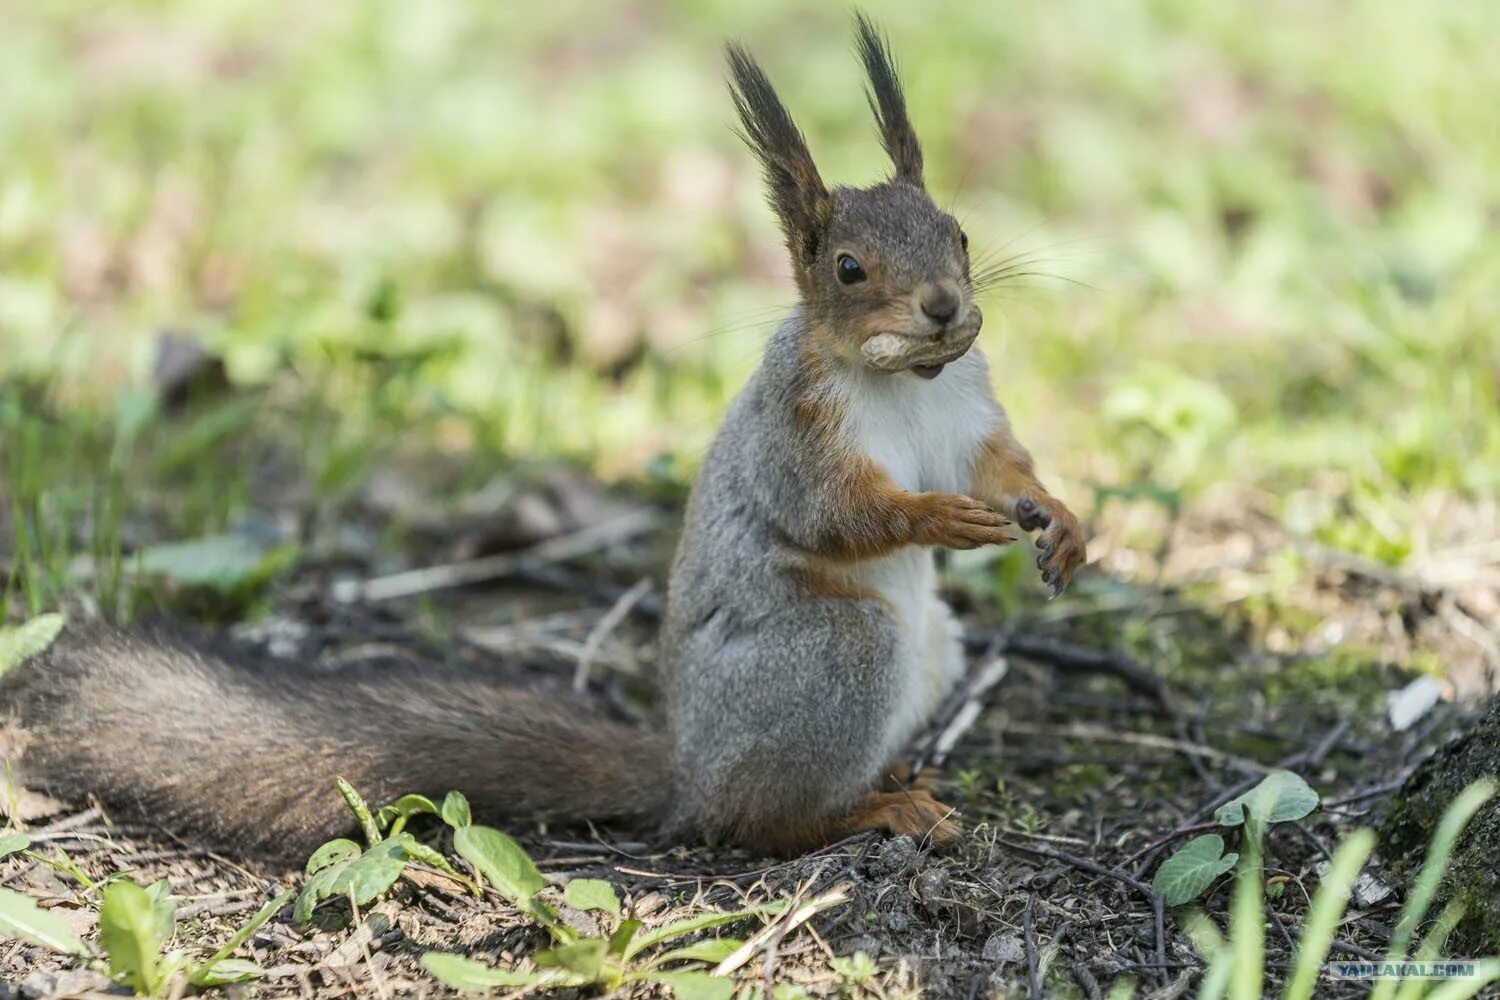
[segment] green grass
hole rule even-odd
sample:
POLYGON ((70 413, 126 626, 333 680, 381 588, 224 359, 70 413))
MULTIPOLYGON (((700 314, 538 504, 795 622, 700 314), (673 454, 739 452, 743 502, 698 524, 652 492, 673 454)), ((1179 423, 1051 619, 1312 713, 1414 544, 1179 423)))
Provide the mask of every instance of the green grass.
MULTIPOLYGON (((731 134, 718 45, 737 35, 763 57, 831 180, 864 183, 883 173, 840 7, 789 3, 629 6, 370 3, 321 8, 218 0, 120 3, 101 11, 53 1, 11 10, 0 48, 0 409, 12 590, 32 612, 57 603, 85 554, 97 559, 105 605, 124 605, 118 554, 149 540, 220 531, 258 497, 256 436, 268 437, 334 506, 400 445, 474 454, 481 469, 532 456, 581 458, 607 478, 686 480, 792 291, 750 159, 731 134), (154 342, 163 329, 189 329, 222 354, 243 401, 166 420, 141 401, 154 342)), ((1063 494, 1085 507, 1096 490, 1165 497, 1192 509, 1215 485, 1259 493, 1274 516, 1300 536, 1396 564, 1442 540, 1424 516, 1435 498, 1479 498, 1500 489, 1500 141, 1485 94, 1500 91, 1500 72, 1485 41, 1500 32, 1500 9, 1481 1, 1426 8, 1396 0, 1263 6, 1085 1, 992 8, 953 0, 935 5, 868 4, 890 33, 904 69, 935 195, 963 217, 979 251, 1004 247, 1039 271, 991 297, 983 340, 1016 423, 1063 494)))

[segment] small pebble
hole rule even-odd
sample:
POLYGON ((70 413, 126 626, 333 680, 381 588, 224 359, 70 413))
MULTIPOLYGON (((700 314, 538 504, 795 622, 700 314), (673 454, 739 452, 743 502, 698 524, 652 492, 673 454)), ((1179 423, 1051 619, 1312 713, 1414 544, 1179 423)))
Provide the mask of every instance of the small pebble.
POLYGON ((985 943, 982 950, 982 956, 985 961, 993 963, 1000 967, 1025 961, 1025 950, 1020 936, 1014 933, 1004 932, 992 935, 985 943))

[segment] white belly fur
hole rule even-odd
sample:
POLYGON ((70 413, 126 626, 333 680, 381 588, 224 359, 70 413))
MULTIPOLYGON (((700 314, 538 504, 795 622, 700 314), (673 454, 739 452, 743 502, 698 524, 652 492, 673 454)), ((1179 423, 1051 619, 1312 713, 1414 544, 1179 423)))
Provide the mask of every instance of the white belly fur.
MULTIPOLYGON (((851 376, 843 394, 844 430, 851 446, 876 461, 902 490, 968 493, 975 455, 999 415, 989 390, 987 365, 976 349, 948 366, 935 380, 924 380, 910 373, 888 374, 864 372, 851 376)), ((910 547, 886 557, 858 564, 854 572, 861 582, 880 593, 894 609, 903 634, 903 647, 897 656, 905 670, 905 694, 887 729, 886 742, 888 757, 900 753, 964 673, 960 629, 949 608, 936 596, 934 558, 930 549, 910 547)))

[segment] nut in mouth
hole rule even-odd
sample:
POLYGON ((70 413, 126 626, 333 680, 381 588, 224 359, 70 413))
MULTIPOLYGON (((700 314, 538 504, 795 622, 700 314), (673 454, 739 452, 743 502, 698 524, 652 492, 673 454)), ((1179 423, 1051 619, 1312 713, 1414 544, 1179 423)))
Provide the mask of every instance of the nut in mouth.
POLYGON ((861 346, 861 357, 868 366, 878 371, 893 372, 909 370, 925 379, 931 379, 940 374, 944 366, 965 354, 973 344, 981 325, 979 312, 975 308, 971 313, 973 319, 959 328, 946 331, 938 335, 883 332, 870 337, 861 346))

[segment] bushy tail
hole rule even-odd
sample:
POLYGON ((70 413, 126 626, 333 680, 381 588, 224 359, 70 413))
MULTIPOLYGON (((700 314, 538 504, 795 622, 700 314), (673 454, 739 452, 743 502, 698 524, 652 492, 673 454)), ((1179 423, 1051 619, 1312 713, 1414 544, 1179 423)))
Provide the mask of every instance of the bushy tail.
POLYGON ((0 681, 0 710, 10 717, 0 747, 15 763, 25 786, 75 801, 91 794, 119 815, 142 819, 219 847, 250 855, 294 860, 351 825, 351 815, 335 789, 335 777, 344 776, 375 805, 409 792, 463 791, 479 820, 618 818, 658 821, 671 800, 669 757, 661 734, 609 720, 561 696, 521 690, 440 667, 321 673, 283 663, 252 663, 211 655, 177 638, 99 629, 71 630, 46 654, 0 681))

